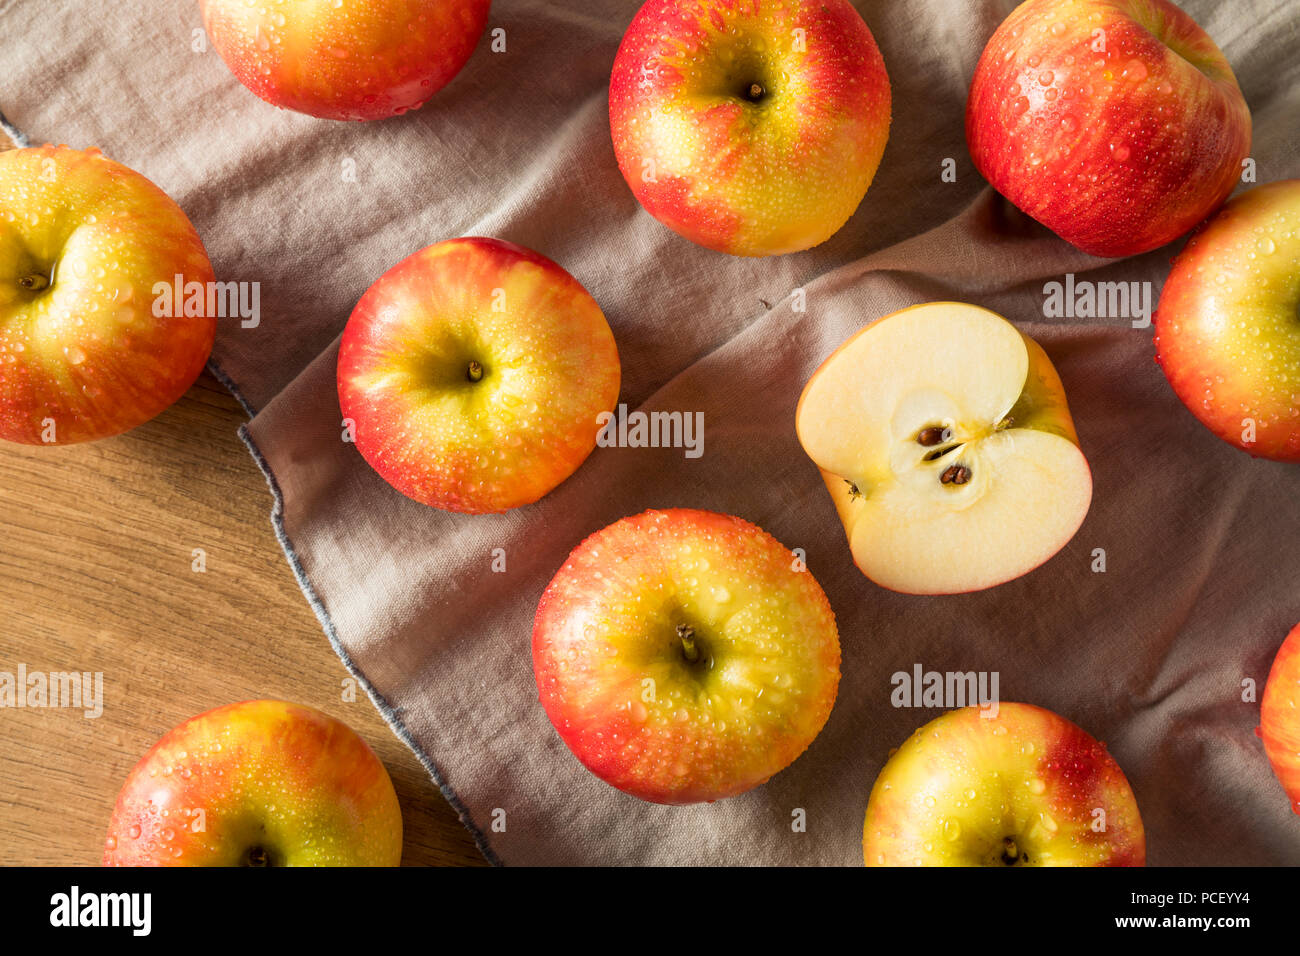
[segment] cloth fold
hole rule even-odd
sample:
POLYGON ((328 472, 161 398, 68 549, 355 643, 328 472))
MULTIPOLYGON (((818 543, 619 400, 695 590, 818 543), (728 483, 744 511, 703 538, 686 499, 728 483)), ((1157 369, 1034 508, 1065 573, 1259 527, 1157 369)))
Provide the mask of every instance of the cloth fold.
MULTIPOLYGON (((1043 285, 1071 274, 1091 280, 1163 282, 1177 245, 1116 263, 1082 255, 1009 206, 976 175, 964 145, 964 96, 983 44, 1015 4, 1009 0, 858 2, 891 74, 895 118, 883 163, 862 206, 842 231, 814 251, 773 259, 734 259, 690 245, 641 211, 616 169, 605 110, 609 69, 636 2, 497 0, 488 26, 506 29, 506 52, 482 44, 462 74, 420 111, 376 124, 336 124, 271 109, 238 85, 212 50, 194 52, 197 3, 156 10, 100 0, 56 6, 0 0, 5 45, 0 110, 32 140, 98 146, 164 187, 196 222, 220 279, 261 283, 261 324, 221 323, 213 363, 251 410, 244 436, 277 495, 273 519, 286 553, 334 648, 443 788, 491 860, 513 864, 857 864, 868 789, 892 748, 938 711, 891 707, 891 674, 914 669, 999 672, 1002 698, 1036 703, 1068 716, 1108 744, 1136 790, 1153 865, 1300 863, 1300 832, 1254 734, 1259 704, 1243 700, 1243 680, 1262 685, 1277 645, 1300 617, 1300 554, 1286 537, 1300 519, 1300 471, 1245 456, 1210 436, 1181 405, 1152 360, 1151 332, 1121 320, 1046 320, 1043 285), (800 549, 837 613, 844 657, 840 696, 825 730, 799 760, 760 789, 721 803, 672 809, 642 803, 598 782, 567 752, 537 703, 529 639, 537 598, 568 552, 588 534, 627 514, 671 505, 736 513, 800 549), (793 433, 795 403, 811 371, 850 334, 881 314, 933 298, 968 300, 1003 314, 1041 342, 1060 372, 1095 482, 1092 510, 1074 541, 1038 571, 990 591, 940 598, 904 596, 878 589, 855 569, 829 497, 793 433), (704 413, 704 455, 688 460, 680 449, 599 448, 574 476, 537 504, 501 515, 466 517, 427 509, 393 492, 343 440, 334 379, 338 337, 359 295, 387 268, 428 243, 463 234, 489 234, 536 249, 565 266, 602 304, 618 341, 629 408, 704 413), (790 827, 794 809, 806 811, 806 833, 790 827), (506 571, 492 571, 494 549, 505 549, 506 571)), ((1282 0, 1182 4, 1227 53, 1254 115, 1254 155, 1260 182, 1300 175, 1295 119, 1300 112, 1295 6, 1282 0)))

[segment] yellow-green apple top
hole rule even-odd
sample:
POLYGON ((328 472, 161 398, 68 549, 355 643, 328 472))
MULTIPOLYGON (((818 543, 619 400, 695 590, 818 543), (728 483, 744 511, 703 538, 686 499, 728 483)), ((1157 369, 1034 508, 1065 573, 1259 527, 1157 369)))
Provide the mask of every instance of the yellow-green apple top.
POLYGON ((486 24, 490 0, 256 0, 201 0, 205 29, 218 53, 239 81, 259 97, 276 106, 333 120, 376 120, 418 108, 460 71, 472 54, 486 24))
POLYGON ((105 866, 394 866, 400 862, 403 818, 388 772, 364 741, 344 723, 310 707, 274 700, 255 700, 219 707, 183 722, 161 738, 131 771, 118 798, 108 830, 103 860, 105 866))
POLYGON ((1145 834, 1135 797, 1123 772, 1102 744, 1076 725, 1051 711, 1028 704, 1001 702, 994 713, 975 706, 951 711, 922 726, 891 756, 875 782, 869 800, 863 834, 864 863, 869 866, 1140 866, 1145 864, 1145 834))
POLYGON ((212 347, 217 319, 208 314, 206 293, 188 316, 180 303, 160 306, 153 286, 213 282, 212 269, 198 234, 178 205, 145 177, 91 149, 83 151, 48 145, 0 153, 0 439, 33 444, 67 444, 111 436, 142 424, 176 402, 202 371, 212 347))
POLYGON ((820 470, 848 536, 855 563, 872 581, 899 592, 929 594, 964 592, 994 586, 1032 570, 1060 550, 1079 529, 1091 503, 1091 473, 1078 441, 1058 374, 1041 346, 997 314, 966 303, 936 302, 911 307, 875 320, 844 343, 810 378, 797 405, 796 432, 805 451, 820 470))
POLYGON ((639 10, 623 39, 614 64, 609 91, 609 115, 618 165, 635 195, 649 213, 690 240, 716 250, 741 256, 763 256, 803 250, 826 240, 843 226, 862 200, 881 160, 890 126, 890 86, 882 56, 867 25, 848 0, 650 0, 639 10))
POLYGON ((354 424, 356 446, 367 462, 399 492, 439 509, 468 513, 499 512, 536 501, 571 475, 596 446, 600 414, 614 409, 620 386, 620 363, 613 335, 596 301, 572 275, 541 254, 501 240, 473 237, 443 241, 409 256, 378 279, 359 300, 342 336, 338 362, 339 398, 344 419, 354 424))
POLYGON ((564 742, 587 768, 610 784, 641 799, 666 804, 683 804, 729 797, 759 785, 794 761, 822 730, 836 698, 841 653, 834 616, 825 595, 801 559, 755 525, 736 517, 692 509, 669 509, 624 518, 590 536, 573 551, 540 598, 533 631, 533 661, 541 703, 564 742))
POLYGON ((1195 234, 1177 258, 1163 288, 1154 322, 1157 359, 1182 402, 1218 437, 1255 456, 1300 463, 1300 179, 1257 186, 1234 198, 1195 234))
POLYGON ((1295 812, 1300 815, 1300 624, 1287 635, 1272 664, 1261 703, 1261 723, 1259 731, 1269 761, 1295 812))
POLYGON ((967 105, 966 134, 974 165, 996 190, 1029 215, 1084 252, 1103 257, 1127 256, 1156 248, 1186 233, 1225 200, 1239 180, 1251 143, 1251 116, 1229 63, 1214 42, 1185 12, 1166 0, 1028 0, 1016 7, 991 37, 976 67, 967 105))

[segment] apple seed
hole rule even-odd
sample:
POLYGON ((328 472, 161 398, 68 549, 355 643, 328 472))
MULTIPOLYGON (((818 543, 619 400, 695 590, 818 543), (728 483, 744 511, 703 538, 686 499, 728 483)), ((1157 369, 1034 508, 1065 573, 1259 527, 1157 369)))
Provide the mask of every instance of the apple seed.
POLYGON ((928 447, 949 441, 952 436, 952 429, 939 426, 931 426, 921 430, 917 436, 916 441, 922 445, 928 447))
POLYGON ((967 466, 960 464, 954 464, 946 469, 940 476, 940 480, 942 484, 954 484, 961 485, 969 482, 971 475, 971 471, 967 466))

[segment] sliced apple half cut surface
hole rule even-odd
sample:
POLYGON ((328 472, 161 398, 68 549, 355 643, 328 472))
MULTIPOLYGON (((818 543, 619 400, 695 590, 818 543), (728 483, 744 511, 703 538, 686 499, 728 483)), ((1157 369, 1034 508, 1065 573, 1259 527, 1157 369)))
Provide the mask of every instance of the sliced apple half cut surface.
POLYGON ((994 586, 1026 573, 1051 557, 1073 537, 1088 511, 1092 487, 1090 469, 1080 449, 1059 376, 1041 347, 996 313, 968 304, 936 301, 883 316, 848 340, 812 376, 799 400, 796 427, 803 448, 820 469, 844 526, 856 564, 874 582, 896 591, 926 594, 966 592, 994 586))

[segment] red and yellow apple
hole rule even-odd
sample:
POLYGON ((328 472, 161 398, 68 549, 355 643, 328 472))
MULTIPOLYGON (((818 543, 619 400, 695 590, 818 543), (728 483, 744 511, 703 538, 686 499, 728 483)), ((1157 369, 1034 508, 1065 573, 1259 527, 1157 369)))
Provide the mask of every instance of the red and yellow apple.
POLYGON ((1084 252, 1101 257, 1124 257, 1156 248, 1186 233, 1225 200, 1238 181, 1251 144, 1251 117, 1229 63, 1208 35, 1186 14, 1168 0, 1028 0, 1016 8, 994 33, 978 62, 968 100, 965 130, 974 164, 991 185, 1017 207, 1084 252))
POLYGON ((536 501, 566 479, 594 449, 601 427, 598 416, 613 409, 619 392, 621 368, 613 335, 598 305, 577 280, 545 256, 504 241, 473 237, 444 241, 413 254, 388 271, 367 290, 352 313, 341 339, 338 364, 339 398, 343 416, 354 424, 356 446, 367 462, 398 491, 418 501, 445 510, 469 513, 499 512, 536 501))
POLYGON ((802 393, 796 415, 796 432, 805 451, 821 471, 845 529, 856 565, 871 579, 890 590, 923 594, 955 593, 991 587, 1024 574, 1050 558, 1074 536, 1090 507, 1091 471, 1079 447, 1060 378, 1042 348, 1000 316, 971 304, 936 302, 911 307, 876 320, 848 340, 815 372, 802 393))
POLYGON ((742 256, 764 256, 804 250, 826 240, 843 226, 862 200, 881 160, 890 127, 891 93, 884 62, 868 27, 848 0, 649 0, 639 11, 625 35, 614 63, 609 92, 610 123, 619 166, 637 199, 651 215, 690 240, 716 250, 742 256))
POLYGON ((119 796, 109 826, 102 863, 111 866, 397 866, 402 850, 402 819, 397 797, 384 766, 360 737, 345 724, 312 708, 274 700, 255 700, 224 706, 185 721, 161 738, 130 773, 119 796))
POLYGON ((589 770, 618 789, 656 804, 682 804, 726 798, 754 788, 794 761, 811 743, 828 719, 838 689, 840 652, 834 616, 821 588, 794 554, 753 524, 736 517, 692 509, 672 509, 624 518, 585 539, 570 555, 541 597, 533 633, 533 662, 541 704, 566 745, 589 770))
POLYGON ((1157 358, 1180 400, 1217 436, 1254 456, 1300 463, 1300 179, 1258 186, 1233 199, 1194 235, 1176 259, 1162 291, 1154 322, 1157 358))
POLYGON ((92 150, 48 146, 0 152, 0 439, 31 444, 70 444, 118 434, 146 422, 177 401, 202 371, 214 342, 216 319, 207 313, 207 296, 194 308, 160 307, 153 286, 213 282, 213 272, 199 236, 181 209, 150 180, 92 150))
POLYGON ((949 711, 920 728, 891 756, 873 785, 864 822, 863 854, 867 866, 1142 866, 1145 862, 1145 834, 1135 797, 1120 767, 1101 744, 1078 726, 1051 711, 1025 703, 1000 703, 995 713, 975 706, 949 711))
POLYGON ((1293 810, 1300 815, 1300 624, 1287 635, 1274 660, 1265 688, 1261 704, 1261 724, 1259 732, 1271 765, 1289 800, 1293 810))
POLYGON ((218 52, 239 81, 259 97, 276 106, 333 120, 374 120, 396 115, 421 106, 460 71, 472 54, 486 25, 490 0, 257 0, 201 0, 204 27, 218 52))

